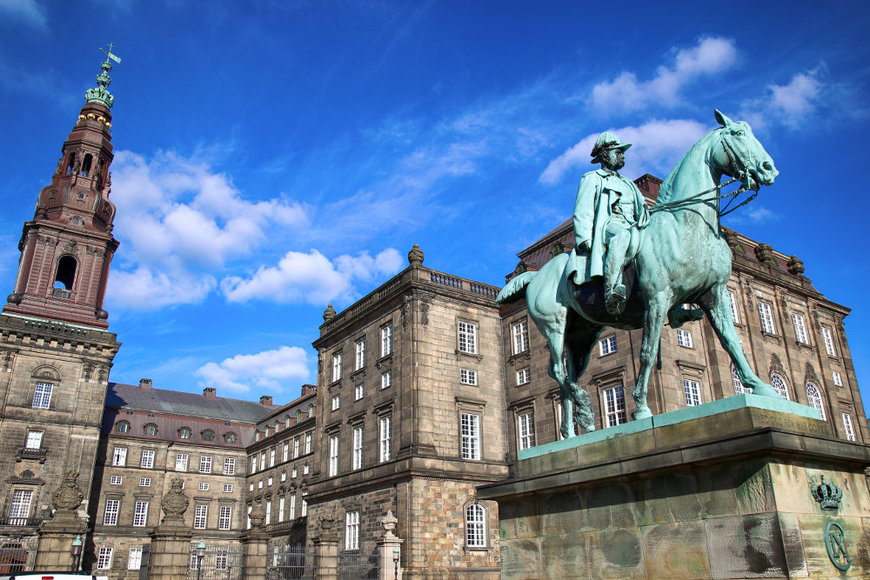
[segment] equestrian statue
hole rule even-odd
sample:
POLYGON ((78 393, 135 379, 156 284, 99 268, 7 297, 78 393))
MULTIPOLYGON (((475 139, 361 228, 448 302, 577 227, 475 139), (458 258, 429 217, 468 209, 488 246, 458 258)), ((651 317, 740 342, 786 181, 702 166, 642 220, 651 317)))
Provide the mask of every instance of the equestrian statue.
POLYGON ((633 392, 635 420, 653 416, 647 404, 648 378, 659 353, 660 339, 666 319, 673 327, 706 316, 733 362, 740 381, 756 395, 779 396, 772 387, 761 380, 750 368, 735 330, 726 285, 731 273, 731 252, 719 227, 720 199, 772 184, 779 171, 746 122, 734 122, 716 109, 715 118, 721 126, 700 139, 667 176, 652 207, 648 207, 634 183, 617 172, 623 167, 625 151, 631 146, 609 132, 601 133, 592 150, 593 161, 602 167, 583 176, 577 195, 574 214, 575 248, 553 258, 538 271, 527 271, 511 279, 496 297, 499 303, 512 303, 525 295, 529 313, 548 344, 550 354, 549 375, 559 383, 562 408, 560 431, 564 438, 576 436, 574 422, 588 431, 594 430, 594 413, 589 394, 579 383, 603 328, 643 329, 638 380, 633 392), (735 193, 720 195, 720 188, 739 180, 742 185, 735 193), (696 304, 701 308, 686 310, 684 304, 696 304), (720 184, 725 175, 733 179, 720 184))

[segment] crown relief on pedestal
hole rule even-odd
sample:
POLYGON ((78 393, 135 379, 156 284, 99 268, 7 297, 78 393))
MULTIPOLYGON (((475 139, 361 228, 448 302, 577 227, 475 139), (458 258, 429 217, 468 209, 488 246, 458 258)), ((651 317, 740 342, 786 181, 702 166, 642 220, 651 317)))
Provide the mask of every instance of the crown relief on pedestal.
POLYGON ((831 510, 838 510, 843 496, 843 492, 836 484, 828 482, 827 476, 821 475, 821 484, 812 489, 813 496, 820 505, 822 509, 831 510))

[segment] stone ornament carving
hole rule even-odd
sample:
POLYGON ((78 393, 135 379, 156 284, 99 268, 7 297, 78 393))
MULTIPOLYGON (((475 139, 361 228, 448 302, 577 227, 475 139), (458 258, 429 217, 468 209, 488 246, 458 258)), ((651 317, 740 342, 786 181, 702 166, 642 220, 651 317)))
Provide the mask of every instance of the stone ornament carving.
POLYGON ((320 515, 319 520, 320 534, 323 539, 332 539, 334 536, 333 530, 336 519, 336 516, 334 510, 326 510, 320 515))
POLYGON ((787 263, 787 268, 790 273, 794 275, 801 275, 805 272, 805 268, 803 263, 796 255, 792 255, 787 263))
POLYGON ((249 516, 252 528, 259 528, 263 526, 266 516, 266 511, 262 501, 256 501, 252 506, 249 516))
POLYGON ((328 304, 328 306, 325 310, 323 314, 323 318, 324 322, 328 322, 336 317, 336 312, 332 304, 328 304))
POLYGON ((422 266, 424 259, 424 254, 420 248, 418 244, 415 243, 410 251, 409 250, 408 256, 409 264, 413 267, 418 267, 422 266))
POLYGON ((820 505, 822 509, 829 510, 838 510, 843 494, 842 490, 835 484, 830 483, 826 476, 822 475, 820 484, 812 490, 813 497, 820 505))
POLYGON ((164 496, 161 502, 161 506, 165 514, 164 521, 170 520, 180 519, 189 506, 190 501, 184 492, 183 487, 183 479, 174 477, 171 481, 171 488, 164 496))
POLYGON ((772 248, 769 244, 761 243, 755 247, 754 251, 755 255, 759 262, 767 264, 775 264, 775 261, 772 248))
POLYGON ((52 503, 55 509, 60 512, 71 512, 76 510, 80 506, 84 496, 77 484, 77 480, 79 476, 79 471, 74 468, 66 472, 63 482, 53 496, 52 503))
POLYGON ((394 533, 398 520, 390 509, 385 517, 381 519, 381 524, 385 530, 384 537, 386 539, 395 539, 396 537, 394 533))

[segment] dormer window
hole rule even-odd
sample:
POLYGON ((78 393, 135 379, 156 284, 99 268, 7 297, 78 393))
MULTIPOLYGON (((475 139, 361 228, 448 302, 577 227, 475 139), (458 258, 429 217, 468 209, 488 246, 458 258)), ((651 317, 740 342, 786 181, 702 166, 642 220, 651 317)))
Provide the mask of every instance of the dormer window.
POLYGON ((227 444, 234 444, 236 441, 236 434, 232 432, 231 432, 224 434, 224 439, 227 444))
POLYGON ((211 430, 206 430, 202 432, 202 439, 205 441, 213 441, 214 439, 214 432, 211 430))
POLYGON ((118 433, 128 433, 130 430, 130 423, 126 421, 119 421, 116 425, 116 429, 118 433))
POLYGON ((179 429, 179 438, 182 439, 190 439, 191 437, 192 432, 190 428, 186 427, 183 427, 179 429))
POLYGON ((158 432, 158 429, 156 425, 152 423, 148 423, 144 428, 144 431, 146 436, 156 436, 158 432))

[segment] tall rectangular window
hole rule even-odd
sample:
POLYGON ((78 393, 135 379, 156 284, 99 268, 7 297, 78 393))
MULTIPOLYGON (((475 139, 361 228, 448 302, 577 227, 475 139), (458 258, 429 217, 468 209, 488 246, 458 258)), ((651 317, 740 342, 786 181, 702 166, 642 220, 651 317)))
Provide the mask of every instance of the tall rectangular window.
POLYGON ((215 570, 228 570, 228 551, 218 551, 215 556, 215 570))
POLYGON ((475 386, 478 384, 477 375, 477 371, 468 369, 460 369, 460 383, 463 384, 475 386))
POLYGON ((205 529, 207 524, 208 505, 202 504, 198 504, 195 506, 194 521, 194 529, 205 529))
POLYGON ((526 384, 530 382, 530 369, 528 366, 516 371, 516 382, 517 386, 526 384))
POLYGON ((739 323, 738 311, 736 302, 736 298, 735 293, 729 290, 728 292, 730 300, 730 308, 732 316, 733 321, 735 324, 739 323))
POLYGON ((116 447, 113 449, 112 464, 114 466, 126 466, 127 447, 116 447))
POLYGON ((682 329, 677 329, 676 332, 678 345, 687 348, 693 348, 692 336, 690 332, 686 330, 682 329))
POLYGON ((331 403, 331 410, 334 411, 338 410, 340 407, 340 396, 341 395, 337 394, 332 396, 331 403))
POLYGON ((512 325, 513 349, 513 354, 517 354, 529 350, 529 339, 528 324, 527 320, 523 320, 512 325))
POLYGON ((225 458, 224 467, 224 475, 235 475, 235 465, 236 461, 235 458, 225 458))
POLYGON ((843 386, 843 383, 841 375, 838 371, 832 371, 832 376, 834 385, 837 386, 843 386))
POLYGON ((847 413, 842 413, 842 419, 846 436, 849 441, 856 441, 856 436, 854 428, 852 422, 851 415, 847 413))
POLYGON ((107 570, 111 568, 113 551, 113 547, 108 547, 104 546, 99 548, 98 554, 97 565, 97 569, 102 570, 107 570))
POLYGON ((201 456, 200 462, 199 473, 211 473, 212 467, 212 456, 201 456))
POLYGON ((379 423, 379 462, 384 462, 390 460, 391 456, 392 421, 391 416, 385 416, 380 418, 379 423))
POLYGON ((290 496, 289 514, 288 519, 295 519, 296 515, 296 494, 292 493, 290 496))
POLYGON ((527 411, 517 415, 518 449, 523 450, 535 446, 535 439, 534 416, 533 411, 527 411))
POLYGON ((49 408, 52 395, 53 387, 52 383, 38 382, 35 385, 34 395, 32 403, 32 408, 49 408))
POLYGON ((177 453, 175 457, 175 470, 178 471, 186 472, 188 468, 188 462, 189 458, 188 454, 184 453, 177 453))
POLYGON ((308 492, 303 492, 301 498, 300 513, 300 517, 307 517, 307 498, 308 492))
POLYGON ((355 349, 354 370, 359 370, 365 367, 366 361, 365 362, 366 348, 366 340, 361 340, 355 343, 355 349))
POLYGON ((339 445, 339 437, 337 434, 329 436, 329 454, 328 475, 333 476, 337 475, 338 471, 339 445))
POLYGON ((834 344, 833 335, 832 330, 828 327, 822 325, 821 330, 825 346, 826 352, 829 356, 836 356, 836 352, 834 344))
POLYGON ((476 325, 472 323, 462 321, 458 321, 458 351, 470 354, 477 354, 477 332, 476 325))
POLYGON ((346 512, 346 526, 345 549, 349 551, 355 550, 359 550, 360 515, 359 511, 346 512))
POLYGON ((260 452, 260 471, 262 471, 266 469, 266 454, 265 450, 260 452))
POLYGON ((696 406, 701 404, 700 387, 699 382, 686 379, 683 383, 686 405, 689 406, 696 406))
POLYGON ((311 448, 312 442, 312 432, 307 432, 304 436, 304 454, 310 454, 312 450, 311 448))
POLYGON ((285 441, 282 446, 282 453, 283 461, 285 462, 289 460, 289 442, 285 441))
POLYGON ((385 389, 391 386, 392 382, 392 374, 391 370, 384 372, 381 376, 381 389, 385 389))
POLYGON ((141 459, 140 463, 140 467, 145 468, 153 468, 155 455, 155 450, 146 450, 148 449, 142 451, 141 459))
POLYGON ((480 415, 469 413, 460 413, 461 440, 461 456, 463 459, 480 460, 480 415))
POLYGON ((627 419, 626 412, 624 394, 624 389, 622 385, 603 390, 605 413, 605 422, 607 427, 615 426, 626 423, 627 419))
POLYGON ((266 510, 265 525, 269 525, 271 522, 272 503, 271 499, 267 499, 266 502, 266 510))
POLYGON ((134 548, 129 548, 127 570, 139 570, 141 567, 141 563, 143 548, 139 547, 134 548))
POLYGON ((333 355, 332 376, 332 382, 340 380, 342 371, 342 353, 337 353, 333 355))
POLYGON ((759 300, 758 305, 760 318, 761 328, 764 333, 771 334, 775 334, 775 328, 770 304, 760 301, 759 300))
POLYGON ((362 468, 363 460, 363 426, 358 426, 353 428, 353 442, 352 465, 352 470, 357 470, 362 468))
POLYGON ((106 500, 103 524, 105 526, 116 526, 118 521, 119 509, 120 500, 108 499, 110 500, 106 500))
POLYGON ((145 527, 147 524, 147 518, 149 505, 149 501, 136 501, 135 506, 132 524, 135 527, 145 527))
POLYGON ((792 315, 792 319, 795 332, 795 336, 798 343, 805 344, 809 344, 809 341, 804 319, 802 315, 794 313, 792 315))
POLYGON ((380 356, 383 357, 388 355, 392 353, 393 349, 393 340, 392 325, 388 325, 381 327, 381 349, 380 356))
POLYGON ((361 384, 356 385, 354 392, 354 400, 356 401, 360 400, 364 398, 365 390, 365 386, 362 382, 361 384))
POLYGON ((279 498, 278 513, 278 521, 283 522, 285 518, 285 496, 281 495, 279 498))
POLYGON ((610 336, 604 339, 600 340, 599 345, 600 356, 604 356, 612 353, 617 351, 617 344, 615 334, 614 336, 610 336))
POLYGON ((33 494, 33 490, 14 490, 13 492, 8 514, 9 518, 8 525, 26 525, 28 519, 30 515, 31 506, 33 494))
POLYGON ((43 436, 43 432, 41 431, 29 430, 26 437, 25 448, 29 449, 33 449, 37 450, 41 448, 41 444, 43 436))
POLYGON ((465 510, 465 518, 466 546, 470 548, 486 548, 485 514, 485 510, 480 504, 469 504, 465 510))
POLYGON ((276 455, 276 449, 275 447, 271 447, 269 451, 269 467, 274 467, 275 463, 276 455))

